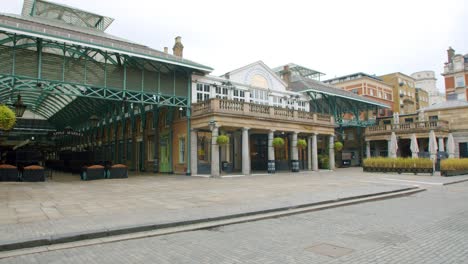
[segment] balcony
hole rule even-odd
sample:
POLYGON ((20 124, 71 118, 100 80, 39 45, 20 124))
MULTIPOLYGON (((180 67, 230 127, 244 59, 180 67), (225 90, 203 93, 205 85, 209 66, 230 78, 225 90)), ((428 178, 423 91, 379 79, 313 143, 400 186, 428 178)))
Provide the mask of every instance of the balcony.
POLYGON ((448 132, 449 128, 449 124, 447 121, 439 120, 437 121, 428 121, 408 123, 395 124, 391 124, 383 125, 373 126, 366 128, 365 132, 365 136, 391 134, 389 133, 394 132, 397 134, 420 133, 429 133, 430 130, 448 132))
POLYGON ((216 114, 229 116, 233 116, 241 118, 260 119, 269 119, 273 121, 291 121, 304 124, 316 124, 332 126, 334 123, 333 117, 329 115, 309 112, 273 106, 236 101, 223 99, 214 98, 209 100, 193 104, 192 105, 192 118, 216 114))

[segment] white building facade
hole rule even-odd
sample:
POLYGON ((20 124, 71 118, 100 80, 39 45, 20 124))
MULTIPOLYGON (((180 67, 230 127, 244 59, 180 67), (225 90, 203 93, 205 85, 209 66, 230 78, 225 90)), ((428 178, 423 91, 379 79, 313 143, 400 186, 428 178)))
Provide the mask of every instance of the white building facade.
POLYGON ((419 71, 421 72, 416 72, 412 74, 411 73, 411 77, 415 79, 415 84, 416 88, 420 88, 428 92, 429 96, 429 105, 431 105, 441 103, 445 101, 445 95, 439 91, 436 84, 437 80, 435 77, 435 72, 433 71, 419 71))

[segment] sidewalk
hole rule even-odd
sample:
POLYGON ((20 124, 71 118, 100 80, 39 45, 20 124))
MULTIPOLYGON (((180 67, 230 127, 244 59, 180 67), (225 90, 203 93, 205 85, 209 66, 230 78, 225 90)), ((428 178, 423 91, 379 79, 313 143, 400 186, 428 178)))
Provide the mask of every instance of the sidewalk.
POLYGON ((68 175, 55 175, 53 181, 41 183, 0 183, 0 245, 39 240, 64 238, 82 234, 97 233, 101 234, 114 230, 141 226, 170 224, 176 222, 190 221, 295 206, 351 197, 403 190, 414 185, 410 182, 397 182, 380 180, 376 182, 369 181, 383 176, 363 175, 361 168, 352 168, 324 172, 280 173, 272 175, 265 175, 218 179, 181 176, 136 176, 126 179, 119 179, 82 182, 68 175))

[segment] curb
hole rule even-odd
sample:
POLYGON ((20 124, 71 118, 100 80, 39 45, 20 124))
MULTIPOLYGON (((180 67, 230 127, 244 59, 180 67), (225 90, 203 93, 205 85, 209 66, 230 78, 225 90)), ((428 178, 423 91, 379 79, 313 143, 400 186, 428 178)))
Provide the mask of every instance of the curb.
MULTIPOLYGON (((0 245, 0 259, 10 256, 2 256, 5 251, 24 250, 40 247, 45 247, 59 244, 70 243, 86 240, 100 239, 108 237, 127 235, 134 233, 153 231, 163 229, 182 227, 184 226, 205 224, 210 227, 198 228, 193 228, 189 230, 205 229, 230 224, 254 221, 268 218, 285 216, 295 214, 332 208, 349 205, 392 198, 414 194, 426 190, 418 187, 410 187, 396 190, 348 197, 322 201, 313 203, 250 212, 207 218, 159 224, 155 224, 135 226, 131 226, 115 229, 105 229, 57 235, 31 240, 19 241, 13 241, 10 243, 0 245), (220 224, 215 222, 225 221, 233 220, 229 223, 220 224), (239 218, 250 218, 246 220, 235 220, 239 218)), ((109 238, 109 243, 113 240, 109 238)))
POLYGON ((468 179, 461 179, 463 180, 458 180, 451 182, 443 183, 444 187, 446 185, 450 185, 464 182, 468 181, 468 179))

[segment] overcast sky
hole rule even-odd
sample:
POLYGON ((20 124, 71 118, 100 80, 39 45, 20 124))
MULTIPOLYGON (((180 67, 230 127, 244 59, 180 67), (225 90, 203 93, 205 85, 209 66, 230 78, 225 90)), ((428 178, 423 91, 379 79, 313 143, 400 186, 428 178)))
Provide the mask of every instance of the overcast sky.
MULTIPOLYGON (((409 75, 414 72, 424 70, 434 70, 438 79, 438 89, 443 90, 442 72, 447 48, 451 46, 459 53, 464 54, 468 53, 468 23, 467 8, 464 0, 425 1, 395 0, 389 1, 353 0, 301 1, 297 0, 281 1, 261 1, 245 0, 227 1, 205 0, 168 0, 164 1, 138 0, 108 0, 104 1, 92 0, 53 0, 116 19, 106 32, 161 50, 167 45, 172 51, 175 36, 180 35, 185 48, 184 57, 215 68, 213 74, 219 75, 256 61, 261 60, 272 68, 286 63, 293 62, 326 73, 322 80, 358 72, 380 75, 399 71, 409 75)), ((20 14, 23 0, 0 0, 1 12, 20 14)))

